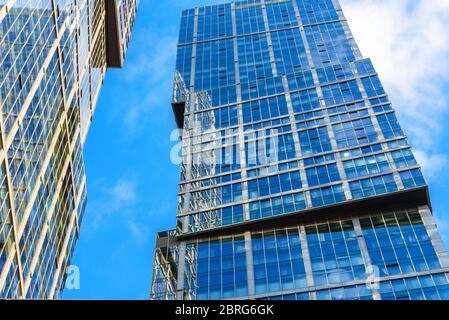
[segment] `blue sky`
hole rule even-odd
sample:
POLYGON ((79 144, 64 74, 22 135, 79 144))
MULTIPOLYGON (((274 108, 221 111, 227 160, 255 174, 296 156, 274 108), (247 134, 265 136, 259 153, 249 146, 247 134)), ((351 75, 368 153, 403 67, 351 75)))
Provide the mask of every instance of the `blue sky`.
MULTIPOLYGON (((181 8, 212 4, 218 1, 167 0, 163 1, 142 0, 124 69, 108 71, 85 148, 85 160, 88 179, 88 202, 81 230, 81 234, 72 263, 80 268, 80 290, 66 290, 64 297, 70 299, 145 299, 149 298, 155 235, 157 231, 173 228, 175 224, 179 168, 170 162, 170 151, 174 143, 169 140, 175 125, 170 106, 172 77, 174 69, 178 28, 181 8)), ((372 59, 398 112, 401 123, 408 134, 430 184, 435 215, 445 242, 449 246, 449 214, 447 207, 449 172, 446 168, 449 157, 449 129, 445 125, 449 110, 449 36, 445 29, 449 23, 449 0, 424 1, 420 0, 340 0, 356 39, 364 55, 372 59)))

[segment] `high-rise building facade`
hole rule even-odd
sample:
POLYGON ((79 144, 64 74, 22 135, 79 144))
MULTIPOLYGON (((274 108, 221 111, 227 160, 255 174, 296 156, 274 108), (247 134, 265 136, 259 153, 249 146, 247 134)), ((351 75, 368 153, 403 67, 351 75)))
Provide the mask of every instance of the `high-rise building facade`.
POLYGON ((177 57, 173 104, 177 125, 181 130, 182 156, 176 229, 158 233, 151 293, 153 299, 449 299, 448 267, 449 257, 433 219, 428 191, 419 166, 371 61, 362 57, 337 0, 248 0, 187 10, 182 13, 177 57))
POLYGON ((0 171, 0 298, 59 298, 64 288, 66 273, 78 237, 86 199, 86 179, 83 160, 83 147, 107 67, 121 67, 135 17, 138 0, 19 0, 8 0, 0 2, 0 130, 1 134, 0 171))

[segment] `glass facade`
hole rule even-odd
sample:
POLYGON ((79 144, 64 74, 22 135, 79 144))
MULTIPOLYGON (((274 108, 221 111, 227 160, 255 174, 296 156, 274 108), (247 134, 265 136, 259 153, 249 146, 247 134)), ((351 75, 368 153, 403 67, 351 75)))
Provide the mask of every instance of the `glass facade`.
POLYGON ((0 298, 59 298, 65 285, 66 273, 78 237, 87 195, 83 155, 83 147, 107 67, 118 66, 110 60, 113 55, 124 57, 136 11, 137 2, 132 0, 89 1, 85 0, 11 0, 0 2, 0 131, 1 135, 0 170, 0 298), (115 52, 111 47, 112 43, 116 48, 115 52))
POLYGON ((248 0, 182 11, 178 49, 173 106, 182 141, 182 158, 176 230, 171 231, 171 249, 178 251, 177 262, 169 267, 171 273, 176 266, 177 281, 162 282, 157 275, 165 268, 157 245, 151 299, 339 299, 444 298, 448 283, 445 270, 449 265, 449 257, 433 221, 427 185, 372 62, 361 55, 337 0, 248 0))

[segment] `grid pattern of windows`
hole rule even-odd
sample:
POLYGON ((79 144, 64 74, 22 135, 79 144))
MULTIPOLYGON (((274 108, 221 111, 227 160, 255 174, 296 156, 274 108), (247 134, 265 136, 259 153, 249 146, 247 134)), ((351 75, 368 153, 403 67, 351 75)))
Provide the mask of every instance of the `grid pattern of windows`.
POLYGON ((176 63, 176 67, 179 72, 183 75, 183 79, 187 87, 190 87, 191 71, 192 49, 192 45, 184 45, 178 47, 178 51, 176 63))
POLYGON ((352 195, 354 199, 358 199, 365 198, 373 196, 397 191, 398 189, 392 174, 388 174, 390 175, 385 175, 353 182, 349 184, 352 195))
POLYGON ((408 149, 402 149, 404 150, 400 150, 392 152, 391 155, 396 166, 396 168, 401 168, 415 166, 417 165, 417 163, 414 156, 413 155, 412 150, 408 149))
POLYGON ((238 8, 238 5, 236 3, 236 23, 237 35, 256 33, 265 31, 265 28, 262 13, 262 6, 254 6, 243 8, 238 8))
POLYGON ((299 212, 305 209, 306 207, 305 199, 303 193, 296 193, 282 196, 274 197, 268 199, 252 202, 249 203, 250 219, 253 220, 283 214, 291 213, 295 212, 299 212))
POLYGON ((342 64, 354 61, 355 57, 351 46, 346 37, 345 32, 341 23, 337 22, 338 23, 328 23, 305 27, 306 36, 308 41, 314 63, 317 68, 334 64, 342 64))
POLYGON ((281 77, 270 78, 261 80, 254 82, 248 83, 242 82, 241 86, 242 96, 243 101, 254 99, 258 99, 259 98, 281 93, 284 93, 283 85, 281 77))
POLYGON ((197 300, 212 299, 227 299, 244 296, 248 295, 247 283, 245 245, 243 237, 235 237, 231 238, 226 238, 215 240, 204 241, 187 245, 187 252, 192 253, 192 257, 186 261, 196 272, 196 280, 195 295, 197 300))
POLYGON ((240 81, 243 83, 247 83, 261 80, 266 78, 270 78, 273 76, 271 68, 268 44, 265 34, 258 34, 256 35, 240 37, 237 40, 239 56, 240 76, 240 81))
POLYGON ((335 158, 334 154, 325 154, 327 155, 313 157, 305 159, 304 160, 304 165, 307 166, 315 165, 334 160, 335 158))
POLYGON ((311 71, 305 71, 301 72, 298 72, 294 74, 290 74, 286 76, 287 78, 288 86, 290 90, 296 90, 308 88, 314 86, 313 76, 312 75, 311 71))
MULTIPOLYGON (((379 194, 379 199, 411 196, 423 192, 424 180, 373 65, 370 60, 362 58, 336 0, 244 0, 231 4, 201 8, 183 13, 178 52, 175 96, 186 100, 185 126, 200 122, 200 134, 183 131, 183 161, 179 192, 177 230, 179 241, 195 242, 182 236, 209 244, 213 240, 204 241, 211 233, 215 237, 233 232, 244 234, 248 251, 252 240, 252 252, 246 252, 246 259, 254 258, 254 268, 248 268, 248 287, 235 283, 241 277, 226 267, 224 277, 219 260, 203 264, 200 271, 190 262, 196 249, 188 252, 184 290, 176 294, 178 298, 227 298, 262 299, 271 295, 271 299, 370 299, 378 297, 378 292, 364 285, 365 280, 372 275, 372 265, 365 265, 371 258, 379 268, 395 268, 394 264, 384 262, 391 252, 381 250, 381 263, 371 248, 367 252, 358 222, 360 216, 370 221, 377 216, 366 218, 365 208, 379 194), (179 94, 183 76, 191 92, 179 94), (191 151, 187 142, 191 135, 196 138, 191 151), (189 166, 190 154, 201 163, 189 166), (304 222, 302 226, 291 226, 295 220, 304 222), (360 211, 347 210, 355 204, 360 211), (285 228, 272 231, 273 225, 285 228), (194 34, 194 25, 198 25, 198 34, 194 34), (210 267, 213 263, 215 269, 210 276, 210 267), (232 160, 223 164, 222 159, 232 160)), ((410 278, 412 271, 435 272, 437 259, 430 240, 419 233, 414 243, 422 254, 412 261, 417 249, 407 245, 393 254, 403 260, 405 250, 411 263, 398 263, 400 271, 393 274, 410 278), (427 269, 415 267, 423 261, 427 269)), ((389 240, 402 226, 388 225, 386 234, 389 240)), ((380 249, 388 240, 375 235, 380 249)), ((423 218, 429 219, 427 209, 419 207, 423 218)), ((418 233, 415 223, 411 228, 418 233)), ((213 241, 221 245, 222 239, 213 241)))
POLYGON ((257 179, 248 181, 248 191, 250 199, 267 196, 271 194, 275 194, 283 192, 287 192, 292 190, 296 190, 301 188, 301 183, 300 176, 298 171, 296 171, 268 177, 264 177, 257 179))
MULTIPOLYGON (((318 290, 316 293, 317 300, 372 300, 373 298, 371 289, 364 285, 357 285, 355 286, 348 286, 329 289, 323 290, 318 290)), ((270 297, 265 300, 310 300, 310 294, 308 291, 303 293, 296 293, 270 297)))
POLYGON ((366 75, 375 74, 376 72, 374 68, 370 59, 364 59, 362 60, 358 60, 354 62, 356 68, 359 75, 363 76, 366 75))
POLYGON ((340 222, 326 223, 316 225, 306 226, 306 232, 309 251, 315 286, 339 284, 354 280, 365 278, 365 267, 353 226, 352 221, 349 220, 340 222))
POLYGON ((297 169, 299 166, 297 161, 289 161, 291 162, 286 162, 282 163, 274 164, 270 167, 264 167, 256 169, 252 169, 247 171, 247 176, 250 177, 269 175, 271 171, 273 168, 279 171, 291 170, 292 169, 297 169))
POLYGON ((302 129, 319 126, 324 125, 325 125, 325 121, 324 117, 314 119, 306 121, 302 120, 301 118, 314 115, 316 113, 307 113, 309 114, 304 114, 294 117, 297 119, 301 119, 301 121, 297 122, 296 125, 298 129, 302 129))
POLYGON ((243 119, 244 123, 254 122, 268 119, 277 117, 288 114, 287 101, 286 103, 285 94, 280 96, 274 97, 266 99, 262 99, 243 104, 242 106, 243 114, 243 119))
MULTIPOLYGON (((212 89, 206 91, 212 98, 211 97, 211 102, 212 106, 217 106, 225 104, 231 104, 236 102, 237 100, 237 96, 236 87, 232 85, 231 86, 212 89)), ((224 79, 222 77, 220 81, 224 79)))
POLYGON ((328 108, 328 111, 330 115, 343 112, 347 112, 363 108, 367 107, 366 106, 364 102, 358 102, 356 103, 351 103, 334 107, 328 108))
POLYGON ((395 137, 403 136, 404 134, 397 120, 395 113, 390 113, 386 114, 377 116, 377 119, 381 128, 383 134, 386 139, 389 139, 395 137))
POLYGON ((378 140, 378 137, 370 118, 364 118, 362 119, 346 122, 339 124, 333 125, 333 128, 338 147, 343 148, 351 147, 362 144, 366 144, 370 142, 374 142, 378 140))
MULTIPOLYGON (((215 149, 215 158, 219 161, 214 167, 216 175, 217 174, 238 170, 240 169, 239 155, 238 150, 238 144, 230 144, 225 146, 220 149, 215 149)), ((230 139, 221 139, 227 142, 233 141, 230 139)))
POLYGON ((319 128, 311 129, 299 132, 300 143, 302 152, 304 155, 308 155, 316 153, 322 153, 320 152, 330 151, 332 148, 329 136, 326 127, 321 127, 319 128))
POLYGON ((278 296, 271 296, 261 300, 310 300, 310 295, 307 291, 306 293, 297 293, 289 294, 278 296))
POLYGON ((231 8, 230 4, 224 4, 215 6, 203 7, 199 8, 198 13, 198 23, 197 40, 201 41, 220 38, 230 36, 233 34, 232 25, 231 8))
POLYGON ((449 284, 447 278, 447 274, 436 274, 434 275, 422 276, 383 282, 380 283, 380 293, 383 300, 449 300, 449 284))
POLYGON ((349 286, 331 289, 317 291, 317 300, 373 300, 372 290, 365 285, 359 285, 355 286, 349 286))
POLYGON ((324 113, 321 109, 316 111, 308 112, 295 115, 295 120, 297 120, 297 128, 305 128, 309 126, 314 126, 308 124, 316 123, 316 125, 324 124, 324 113), (320 119, 309 120, 307 119, 312 119, 314 118, 318 118, 320 119))
POLYGON ((303 1, 293 0, 298 2, 298 7, 302 21, 302 23, 306 25, 311 24, 316 24, 330 21, 334 21, 339 19, 338 15, 333 5, 332 0, 301 0, 303 1))
POLYGON ((193 232, 205 230, 210 228, 224 226, 243 222, 244 218, 243 205, 236 205, 238 206, 227 207, 215 210, 194 214, 189 216, 189 231, 193 232))
POLYGON ((330 116, 330 120, 331 122, 335 122, 346 121, 352 119, 358 119, 363 118, 369 115, 369 113, 367 109, 361 109, 363 110, 358 110, 350 112, 345 113, 341 113, 337 115, 334 115, 330 116))
POLYGON ((378 268, 379 276, 389 276, 413 272, 417 272, 440 268, 438 258, 433 247, 429 236, 418 212, 412 211, 400 211, 393 214, 378 215, 369 218, 359 219, 372 264, 378 268))
MULTIPOLYGON (((235 85, 235 78, 234 55, 233 44, 232 40, 228 39, 226 40, 205 42, 197 44, 196 54, 195 91, 202 91, 235 85)), ((229 102, 224 102, 220 104, 225 104, 229 102)))
POLYGON ((373 108, 374 113, 381 113, 388 112, 393 110, 391 104, 383 104, 385 105, 375 106, 373 108))
POLYGON ((350 64, 344 64, 342 65, 335 65, 324 68, 321 68, 317 70, 318 77, 320 84, 326 84, 334 82, 336 82, 348 79, 354 77, 350 64))
POLYGON ((402 147, 409 147, 408 143, 406 139, 402 138, 402 139, 395 140, 387 142, 388 149, 394 149, 402 147))
POLYGON ((345 161, 343 163, 347 178, 349 179, 382 173, 390 170, 389 163, 384 153, 377 155, 366 157, 345 161))
POLYGON ((281 133, 286 133, 291 131, 292 129, 290 124, 286 125, 282 125, 290 122, 289 118, 287 117, 286 117, 278 119, 265 121, 252 124, 244 126, 244 131, 252 131, 270 127, 275 127, 277 128, 273 128, 275 133, 276 132, 281 133))
MULTIPOLYGON (((239 107, 243 114, 246 166, 251 167, 275 164, 296 157, 294 134, 298 134, 302 156, 332 152, 330 129, 334 134, 338 149, 353 149, 340 151, 342 157, 367 155, 382 150, 382 144, 368 145, 379 140, 369 113, 369 107, 362 101, 362 94, 355 78, 360 78, 372 104, 378 107, 390 104, 383 98, 377 98, 382 92, 381 84, 369 59, 355 61, 352 44, 348 39, 344 24, 340 22, 331 0, 308 1, 304 0, 296 2, 304 25, 305 39, 301 34, 293 3, 289 1, 266 2, 265 6, 259 2, 251 0, 234 3, 237 32, 234 36, 228 27, 232 17, 230 5, 215 6, 199 9, 198 23, 199 29, 195 67, 195 91, 206 90, 211 96, 213 106, 235 101, 237 97, 234 68, 239 67, 242 104, 213 110, 213 128, 218 129, 237 126, 239 107), (322 88, 324 101, 320 101, 309 66, 304 41, 308 43, 322 88), (271 54, 275 55, 276 71, 286 77, 292 107, 296 122, 294 126, 289 125, 289 111, 282 76, 273 76, 271 54), (331 128, 326 125, 326 112, 330 114, 331 128), (269 31, 264 24, 264 13, 268 18, 269 31), (268 45, 270 38, 273 46, 268 45), (363 148, 354 148, 363 144, 363 148), (292 131, 296 125, 297 132, 292 131)), ((320 206, 347 200, 339 185, 326 188, 322 185, 338 182, 341 178, 335 163, 317 167, 308 167, 305 172, 312 195, 312 206, 320 206)), ((345 162, 346 175, 351 179, 380 174, 385 176, 353 182, 353 193, 357 189, 356 185, 371 184, 375 194, 383 192, 378 180, 389 179, 384 174, 399 167, 390 168, 384 155, 375 155, 345 162)), ((282 187, 274 181, 272 187, 260 188, 253 192, 253 184, 258 180, 269 183, 269 177, 259 177, 265 173, 250 170, 251 176, 260 178, 249 182, 249 201, 279 193, 282 187)), ((399 134, 400 128, 392 112, 377 117, 386 138, 399 134)), ((179 46, 178 64, 186 70, 180 73, 189 75, 190 44, 179 46)), ((253 208, 271 208, 265 211, 282 212, 285 208, 273 210, 273 204, 265 198, 263 205, 254 200, 253 208)), ((192 11, 182 15, 184 34, 191 30, 192 11)), ((233 192, 211 192, 231 201, 225 203, 230 204, 234 203, 233 192)), ((217 171, 238 170, 241 166, 213 165, 217 171)), ((301 179, 298 175, 295 188, 284 192, 301 189, 301 179)), ((239 154, 237 144, 232 147, 237 159, 239 154)), ((372 194, 366 186, 359 194, 372 194)), ((207 190, 193 190, 197 192, 209 194, 207 190)), ((387 191, 397 190, 388 185, 387 191)), ((195 201, 203 198, 195 195, 195 201)), ((333 161, 327 154, 328 159, 322 161, 333 161)), ((239 195, 234 199, 241 200, 239 195)))
POLYGON ((335 104, 339 104, 347 102, 351 102, 362 99, 362 95, 356 81, 352 80, 353 81, 343 82, 322 87, 322 89, 326 105, 331 106, 335 104))
POLYGON ((60 298, 65 285, 66 274, 78 236, 77 229, 81 224, 86 201, 86 178, 82 153, 101 87, 108 67, 120 67, 126 53, 135 16, 137 4, 135 0, 106 2, 102 1, 26 1, 1 2, 0 27, 0 111, 2 118, 0 176, 0 299, 45 299, 60 298), (118 28, 107 33, 105 20, 110 10, 116 10, 118 28), (111 38, 117 39, 115 57, 107 54, 108 43, 111 38))
MULTIPOLYGON (((254 231, 251 235, 255 293, 257 297, 266 294, 298 290, 299 292, 273 296, 264 299, 283 300, 309 300, 311 291, 316 288, 316 300, 368 300, 373 299, 371 288, 368 284, 348 285, 349 282, 366 279, 367 271, 352 220, 347 219, 304 225, 306 247, 301 244, 301 226, 296 226, 267 230, 254 231), (308 288, 305 263, 310 263, 314 284, 314 288, 308 288), (310 260, 305 262, 303 248, 307 249, 310 260)), ((437 274, 414 277, 407 276, 402 279, 386 281, 383 277, 432 270, 439 270, 440 266, 428 234, 416 209, 410 209, 371 215, 359 219, 363 238, 375 273, 380 283, 379 292, 382 299, 444 299, 449 297, 449 285, 445 274, 437 274)), ((188 266, 187 276, 194 281, 195 285, 190 287, 195 299, 231 299, 237 297, 244 297, 249 293, 247 288, 245 244, 243 236, 233 236, 187 244, 186 259, 188 266)))
POLYGON ((310 191, 312 202, 313 207, 317 207, 329 205, 342 202, 346 200, 346 199, 342 185, 336 185, 330 187, 315 189, 310 191))
POLYGON ((333 182, 339 181, 341 179, 339 174, 338 169, 336 164, 325 165, 306 169, 306 173, 308 181, 308 185, 312 187, 319 185, 324 185, 333 182))
POLYGON ((273 127, 277 127, 275 128, 271 128, 275 130, 274 131, 274 132, 281 133, 286 133, 291 131, 292 129, 290 124, 286 125, 282 124, 289 123, 289 119, 290 118, 286 117, 278 119, 265 121, 252 124, 244 126, 244 131, 252 131, 259 130, 264 128, 273 127))
POLYGON ((298 228, 256 233, 252 233, 252 245, 254 264, 254 277, 256 294, 303 288, 307 286, 306 276, 305 271, 302 254, 299 232, 298 228))
POLYGON ((376 97, 376 96, 385 95, 385 92, 381 83, 378 77, 379 76, 370 76, 372 77, 362 78, 361 80, 364 86, 366 92, 369 98, 376 97))
POLYGON ((301 91, 296 93, 292 93, 291 95, 291 99, 294 112, 296 113, 309 111, 321 107, 320 104, 317 93, 315 89, 311 89, 309 90, 301 91))
POLYGON ((238 125, 238 109, 236 105, 228 107, 217 108, 212 111, 201 112, 195 113, 194 118, 196 122, 202 124, 202 128, 208 128, 221 129, 231 127, 238 125), (213 117, 211 117, 211 113, 213 113, 213 117))
POLYGON ((342 158, 347 158, 352 156, 356 157, 354 156, 366 155, 371 153, 375 153, 383 150, 383 148, 381 144, 374 144, 360 148, 355 148, 350 150, 342 151, 340 154, 342 158))
POLYGON ((276 162, 294 158, 296 154, 293 136, 292 134, 283 134, 285 135, 272 136, 268 136, 263 139, 260 139, 245 143, 246 162, 248 167, 262 165, 267 165, 276 162))
POLYGON ((304 45, 301 36, 299 29, 295 28, 296 29, 290 29, 274 32, 271 33, 274 54, 278 71, 281 74, 291 74, 302 70, 309 69, 309 67, 304 45))
POLYGON ((401 172, 399 173, 404 186, 404 188, 409 189, 409 188, 420 187, 425 185, 425 181, 422 174, 420 169, 413 169, 415 170, 410 170, 401 172))
POLYGON ((296 154, 294 143, 293 136, 292 134, 285 134, 287 135, 282 135, 278 137, 278 155, 277 157, 279 161, 295 158, 296 154))
POLYGON ((242 187, 241 183, 237 183, 214 188, 209 188, 204 190, 191 192, 190 199, 190 209, 193 211, 206 209, 221 205, 229 204, 234 202, 238 202, 242 200, 242 187))
POLYGON ((180 44, 193 42, 194 21, 195 15, 195 9, 190 9, 188 10, 184 10, 182 11, 181 20, 181 25, 179 35, 179 40, 178 40, 180 44))
POLYGON ((375 106, 381 104, 389 103, 389 100, 387 96, 382 96, 384 97, 380 97, 369 99, 372 106, 375 106))
POLYGON ((269 26, 270 30, 275 30, 294 26, 298 26, 298 24, 293 6, 292 1, 274 1, 271 3, 267 2, 266 8, 269 26))

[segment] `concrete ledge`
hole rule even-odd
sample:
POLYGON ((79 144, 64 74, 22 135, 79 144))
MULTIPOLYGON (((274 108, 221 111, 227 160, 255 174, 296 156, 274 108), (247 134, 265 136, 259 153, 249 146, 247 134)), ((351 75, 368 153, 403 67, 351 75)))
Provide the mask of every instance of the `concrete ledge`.
POLYGON ((212 237, 242 233, 246 231, 256 231, 264 229, 279 228, 291 226, 297 224, 303 224, 314 223, 334 219, 355 217, 365 215, 372 214, 395 209, 417 207, 423 205, 430 205, 430 198, 427 186, 409 190, 405 190, 393 193, 373 197, 365 199, 353 200, 331 205, 325 207, 308 209, 299 212, 274 216, 257 220, 247 221, 237 224, 205 230, 199 232, 182 234, 177 236, 177 241, 186 241, 197 238, 212 237))
POLYGON ((106 16, 106 41, 107 63, 107 67, 117 68, 121 68, 123 65, 123 58, 124 54, 121 45, 121 38, 119 24, 119 20, 117 4, 115 0, 105 0, 106 16))

